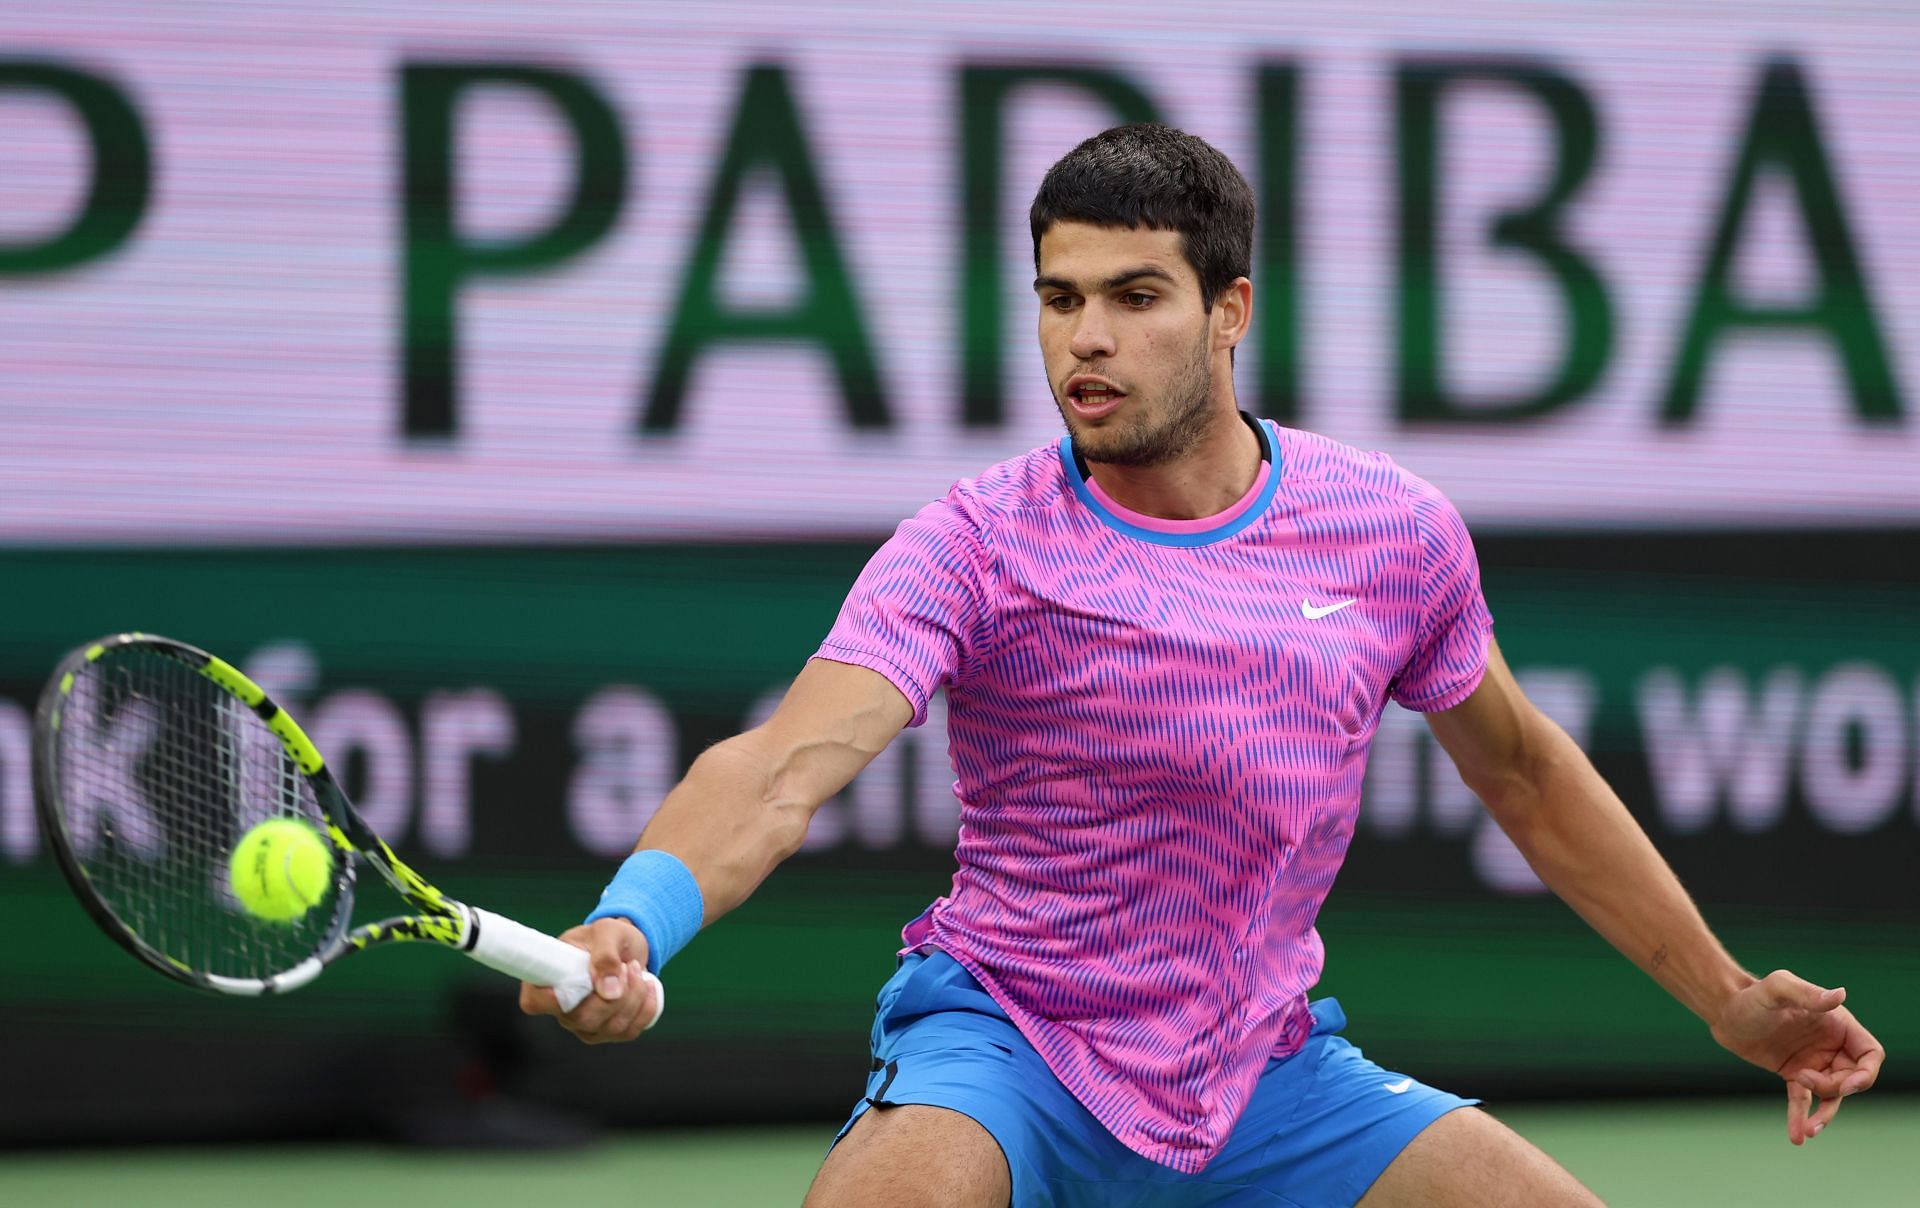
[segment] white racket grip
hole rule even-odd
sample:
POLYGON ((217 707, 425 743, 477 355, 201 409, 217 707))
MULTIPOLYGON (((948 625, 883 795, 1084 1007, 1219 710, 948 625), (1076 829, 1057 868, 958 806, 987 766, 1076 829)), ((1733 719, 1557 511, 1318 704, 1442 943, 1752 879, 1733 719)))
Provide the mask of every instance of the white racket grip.
MULTIPOLYGON (((587 951, 493 912, 468 906, 474 941, 466 953, 477 962, 522 981, 553 988, 562 1010, 571 1011, 593 993, 590 960, 587 951)), ((655 1026, 665 1011, 665 989, 656 976, 643 973, 656 994, 656 1009, 645 1029, 655 1026)))

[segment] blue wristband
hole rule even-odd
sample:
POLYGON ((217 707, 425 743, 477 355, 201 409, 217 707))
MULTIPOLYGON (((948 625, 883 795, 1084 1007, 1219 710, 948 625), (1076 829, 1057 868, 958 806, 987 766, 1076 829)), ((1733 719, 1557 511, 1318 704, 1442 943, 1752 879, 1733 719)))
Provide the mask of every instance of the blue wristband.
POLYGON ((650 849, 635 852, 625 860, 603 892, 598 907, 587 916, 586 923, 613 916, 629 919, 642 933, 648 944, 647 969, 657 976, 665 963, 691 940, 703 924, 704 898, 690 870, 680 859, 664 851, 650 849))

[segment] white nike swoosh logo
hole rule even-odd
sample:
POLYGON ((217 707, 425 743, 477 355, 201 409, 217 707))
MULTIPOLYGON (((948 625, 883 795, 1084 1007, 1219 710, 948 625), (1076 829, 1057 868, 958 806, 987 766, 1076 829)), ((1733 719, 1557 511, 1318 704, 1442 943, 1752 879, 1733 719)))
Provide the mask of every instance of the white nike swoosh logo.
POLYGON ((1393 1094, 1403 1094, 1409 1090, 1413 1084, 1413 1080, 1408 1077, 1394 1083, 1382 1083, 1384 1089, 1393 1094))
POLYGON ((1357 602, 1357 598, 1351 598, 1326 606, 1316 606, 1303 597, 1301 604, 1301 611, 1304 617, 1310 620, 1316 620, 1336 612, 1348 606, 1357 602))

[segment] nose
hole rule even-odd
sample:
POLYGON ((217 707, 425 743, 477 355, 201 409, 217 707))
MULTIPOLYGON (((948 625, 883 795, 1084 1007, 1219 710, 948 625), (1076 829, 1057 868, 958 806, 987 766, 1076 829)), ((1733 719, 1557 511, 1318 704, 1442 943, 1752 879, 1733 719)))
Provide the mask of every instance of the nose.
POLYGON ((1114 328, 1107 320, 1105 308, 1097 302, 1090 302, 1078 309, 1069 349, 1077 360, 1085 362, 1114 355, 1114 328))

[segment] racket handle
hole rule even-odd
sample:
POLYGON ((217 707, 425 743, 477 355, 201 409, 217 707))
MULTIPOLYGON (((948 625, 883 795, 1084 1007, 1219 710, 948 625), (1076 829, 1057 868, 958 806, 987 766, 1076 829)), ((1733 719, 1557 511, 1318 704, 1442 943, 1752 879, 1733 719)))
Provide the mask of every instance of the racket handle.
MULTIPOLYGON (((571 1011, 593 993, 590 960, 587 951, 498 914, 468 906, 472 940, 466 953, 475 961, 520 980, 553 988, 562 1010, 571 1011)), ((643 974, 656 993, 656 1009, 646 1028, 655 1026, 664 1012, 665 998, 664 987, 652 973, 643 974)))

